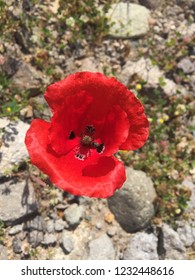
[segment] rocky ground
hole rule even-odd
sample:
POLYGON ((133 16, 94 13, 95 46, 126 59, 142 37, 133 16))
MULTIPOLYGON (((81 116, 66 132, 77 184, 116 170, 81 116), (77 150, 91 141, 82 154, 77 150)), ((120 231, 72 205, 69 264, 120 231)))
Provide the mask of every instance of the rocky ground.
POLYGON ((194 160, 195 140, 194 94, 195 88, 195 0, 155 1, 151 0, 129 1, 94 1, 90 6, 88 0, 82 1, 25 1, 0 1, 0 225, 0 259, 195 259, 195 164, 194 160), (144 104, 151 126, 150 138, 143 148, 135 152, 118 152, 116 156, 126 164, 127 180, 122 188, 112 197, 107 200, 78 197, 65 193, 53 186, 46 176, 30 164, 24 142, 24 137, 32 118, 49 119, 51 114, 43 98, 45 87, 49 84, 60 79, 73 72, 83 70, 103 72, 107 75, 114 75, 134 92, 144 104), (102 11, 108 12, 113 18, 106 20, 102 11))

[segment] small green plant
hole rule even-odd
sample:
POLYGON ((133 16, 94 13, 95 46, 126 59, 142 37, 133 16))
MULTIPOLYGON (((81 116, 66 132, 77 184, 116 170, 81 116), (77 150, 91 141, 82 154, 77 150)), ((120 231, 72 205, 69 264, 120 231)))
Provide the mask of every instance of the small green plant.
MULTIPOLYGON (((195 40, 195 36, 189 37, 186 41, 183 37, 183 35, 176 31, 170 36, 167 38, 162 40, 160 46, 158 43, 155 38, 156 35, 159 36, 162 34, 155 34, 155 31, 151 29, 151 33, 143 43, 145 45, 147 45, 147 52, 144 54, 151 59, 153 65, 158 65, 161 69, 165 71, 166 75, 166 76, 171 77, 173 78, 173 74, 177 73, 178 69, 177 68, 177 61, 181 58, 188 55, 189 50, 193 47, 195 40)), ((140 50, 140 55, 143 55, 141 51, 140 50)))
POLYGON ((3 244, 4 234, 4 223, 1 219, 0 221, 0 244, 3 244))
POLYGON ((60 7, 59 11, 60 15, 61 26, 67 30, 72 33, 71 39, 72 43, 76 43, 80 39, 85 39, 89 41, 95 42, 99 41, 102 37, 106 35, 109 27, 105 14, 109 7, 112 2, 111 0, 105 2, 100 9, 96 2, 92 0, 60 0, 60 7))

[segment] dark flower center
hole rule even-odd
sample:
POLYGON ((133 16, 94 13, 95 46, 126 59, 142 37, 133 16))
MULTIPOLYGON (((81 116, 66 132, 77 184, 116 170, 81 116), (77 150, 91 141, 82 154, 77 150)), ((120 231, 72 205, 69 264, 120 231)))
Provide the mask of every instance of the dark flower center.
POLYGON ((92 137, 88 136, 89 135, 84 135, 81 139, 81 143, 83 146, 90 147, 93 141, 92 137))
MULTIPOLYGON (((78 159, 83 160, 90 156, 91 152, 90 151, 91 149, 95 149, 99 154, 103 152, 104 148, 105 148, 103 143, 100 143, 96 142, 94 137, 95 129, 93 125, 87 125, 84 132, 80 134, 80 145, 78 145, 74 151, 75 151, 75 157, 78 159)), ((69 139, 71 140, 75 138, 76 136, 74 132, 75 131, 71 131, 69 135, 69 139)))

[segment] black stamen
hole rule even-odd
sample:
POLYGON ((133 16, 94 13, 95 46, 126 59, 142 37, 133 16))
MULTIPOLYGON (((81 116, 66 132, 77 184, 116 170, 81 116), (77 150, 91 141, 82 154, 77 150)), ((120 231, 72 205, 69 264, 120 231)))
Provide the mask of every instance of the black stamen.
POLYGON ((75 138, 76 136, 74 132, 75 131, 71 131, 68 138, 71 140, 75 138))
POLYGON ((94 135, 95 129, 93 125, 92 125, 87 125, 85 131, 87 133, 92 135, 93 133, 94 135))
POLYGON ((104 148, 104 144, 99 144, 99 145, 96 149, 97 152, 100 153, 102 152, 104 148))
POLYGON ((97 152, 100 153, 102 152, 104 148, 104 144, 100 143, 102 144, 96 143, 98 142, 93 142, 92 145, 93 148, 96 149, 97 152))

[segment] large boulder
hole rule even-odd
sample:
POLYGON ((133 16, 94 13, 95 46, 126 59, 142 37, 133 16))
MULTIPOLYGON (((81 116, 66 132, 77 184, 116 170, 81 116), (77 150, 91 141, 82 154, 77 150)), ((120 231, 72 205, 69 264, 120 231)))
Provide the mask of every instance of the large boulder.
POLYGON ((127 174, 127 179, 123 186, 120 190, 116 191, 114 195, 108 199, 108 204, 110 209, 115 216, 116 220, 118 221, 122 228, 128 232, 135 232, 139 230, 144 229, 149 223, 155 212, 153 203, 156 197, 156 193, 152 181, 144 172, 140 171, 133 170, 132 168, 128 168, 126 172, 127 174))
POLYGON ((112 4, 107 14, 108 20, 110 24, 110 30, 109 32, 112 37, 122 37, 127 38, 138 37, 144 35, 148 32, 149 28, 149 24, 148 21, 150 17, 150 11, 146 8, 140 5, 120 2, 116 4, 112 4))

